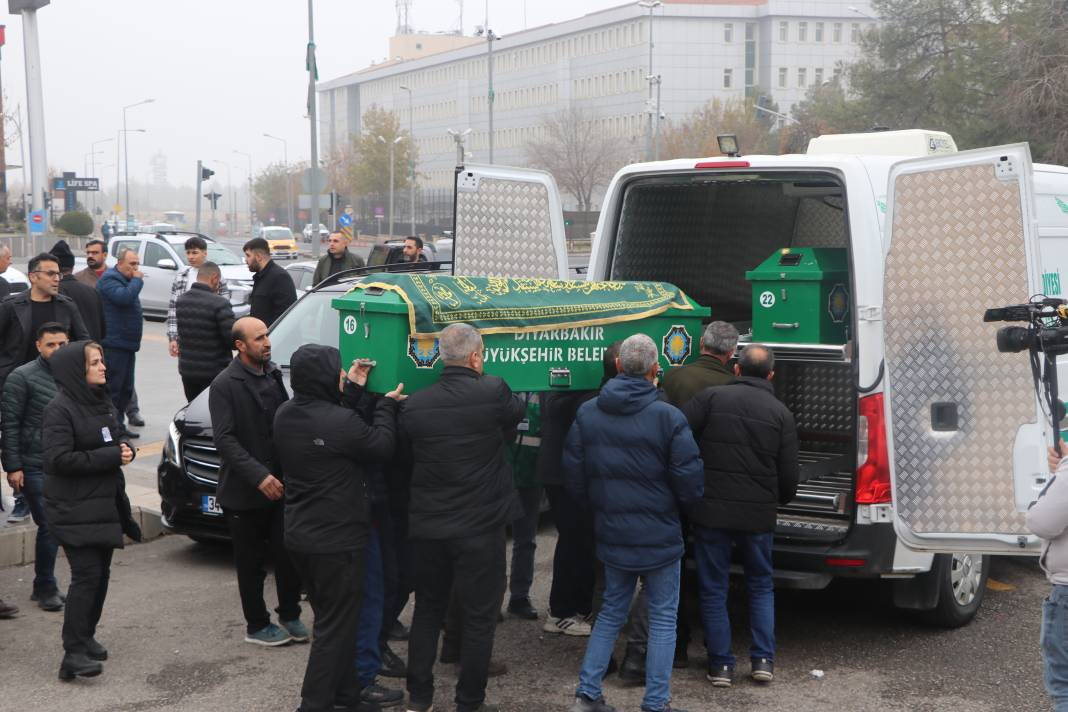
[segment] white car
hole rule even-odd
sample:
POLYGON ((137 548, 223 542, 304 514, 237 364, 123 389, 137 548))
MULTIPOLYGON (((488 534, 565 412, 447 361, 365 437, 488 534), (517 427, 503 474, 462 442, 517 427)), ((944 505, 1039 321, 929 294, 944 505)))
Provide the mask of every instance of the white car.
MULTIPOLYGON (((304 242, 312 242, 312 232, 313 231, 312 224, 308 223, 305 226, 302 232, 304 242)), ((324 224, 320 223, 319 226, 320 239, 324 240, 328 239, 330 233, 324 224)))
MULTIPOLYGON (((108 245, 108 265, 113 266, 120 251, 127 248, 138 250, 145 283, 140 296, 143 311, 146 318, 165 319, 168 310, 171 288, 178 271, 187 264, 185 256, 184 242, 197 233, 177 233, 159 234, 121 234, 111 239, 108 245)), ((208 237, 200 235, 208 243, 207 259, 220 266, 223 281, 231 292, 230 300, 236 317, 247 316, 250 310, 249 301, 253 282, 252 275, 243 260, 226 247, 208 237)))
POLYGON ((29 281, 26 275, 19 270, 13 267, 8 267, 0 276, 8 282, 10 286, 10 292, 15 293, 29 289, 29 281))

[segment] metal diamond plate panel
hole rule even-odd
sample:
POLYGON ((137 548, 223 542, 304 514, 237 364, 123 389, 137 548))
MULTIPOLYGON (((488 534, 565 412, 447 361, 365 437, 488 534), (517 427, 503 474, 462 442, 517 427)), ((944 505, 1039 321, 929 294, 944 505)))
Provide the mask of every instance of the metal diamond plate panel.
POLYGON ((1023 516, 1014 509, 1012 447, 1018 426, 1035 420, 1035 407, 1027 355, 1001 355, 995 348, 996 325, 981 322, 984 308, 1022 302, 1028 295, 1027 266, 1018 184, 998 181, 990 164, 901 175, 896 181, 891 249, 887 257, 885 291, 885 354, 891 389, 897 515, 916 533, 987 533, 1010 534, 1024 531, 1023 516), (955 432, 932 432, 931 405, 936 402, 956 402, 960 429, 955 432))
POLYGON ((846 228, 841 200, 837 198, 826 198, 822 199, 806 198, 799 201, 792 245, 799 247, 847 247, 846 228))
POLYGON ((778 396, 794 415, 801 443, 801 449, 823 452, 841 452, 850 450, 854 437, 854 422, 856 406, 856 397, 851 364, 806 363, 781 361, 777 362, 774 382, 778 396))
POLYGON ((559 278, 557 259, 552 240, 548 194, 544 186, 533 182, 505 180, 482 177, 477 192, 460 192, 457 197, 457 235, 454 254, 456 273, 473 276, 530 277, 559 278))

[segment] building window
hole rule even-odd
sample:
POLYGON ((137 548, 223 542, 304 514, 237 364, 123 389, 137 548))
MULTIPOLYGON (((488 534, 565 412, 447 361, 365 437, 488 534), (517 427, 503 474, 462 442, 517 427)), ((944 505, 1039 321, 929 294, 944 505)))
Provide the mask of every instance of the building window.
POLYGON ((778 69, 778 84, 779 88, 786 88, 788 80, 788 69, 784 67, 778 69))
POLYGON ((729 68, 723 70, 723 88, 728 89, 732 88, 732 80, 733 70, 729 68))
POLYGON ((832 39, 834 43, 840 43, 842 40, 842 23, 837 22, 833 24, 833 32, 832 39))
POLYGON ((807 72, 806 68, 799 68, 797 73, 798 83, 798 87, 803 88, 807 86, 807 72))
POLYGON ((807 36, 808 22, 799 22, 798 25, 798 38, 797 38, 799 42, 807 42, 807 36))
POLYGON ((724 43, 731 43, 733 40, 733 23, 726 23, 724 26, 724 43))
POLYGON ((860 23, 851 23, 851 31, 850 42, 855 44, 859 42, 860 36, 860 23))
POLYGON ((814 71, 814 82, 816 86, 820 86, 823 84, 824 70, 823 68, 816 68, 814 71))
POLYGON ((814 25, 814 41, 821 44, 824 40, 824 22, 816 22, 814 25))
POLYGON ((784 21, 779 23, 779 42, 788 42, 789 27, 789 23, 784 21))

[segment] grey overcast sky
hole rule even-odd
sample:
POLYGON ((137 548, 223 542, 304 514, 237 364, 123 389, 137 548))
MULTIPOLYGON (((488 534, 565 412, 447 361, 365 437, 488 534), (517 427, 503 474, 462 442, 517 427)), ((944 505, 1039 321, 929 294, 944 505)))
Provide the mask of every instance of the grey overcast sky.
MULTIPOLYGON (((287 139, 290 161, 306 159, 310 152, 308 120, 304 119, 307 84, 304 60, 307 37, 307 3, 303 0, 56 0, 38 12, 49 167, 81 174, 93 141, 114 139, 98 146, 97 164, 115 164, 115 138, 122 124, 122 107, 152 97, 156 102, 128 110, 128 128, 145 128, 146 134, 129 134, 129 173, 134 181, 148 177, 150 155, 162 150, 168 160, 168 180, 177 186, 194 182, 196 159, 218 159, 232 164, 235 184, 246 179, 248 162, 235 149, 252 154, 254 172, 281 158, 281 143, 264 138, 265 131, 287 139)), ((395 0, 315 0, 315 28, 320 80, 328 80, 385 59, 396 24, 395 0)), ((490 0, 490 26, 500 35, 622 4, 624 0, 490 0)), ((0 71, 9 109, 20 104, 25 118, 25 81, 21 16, 6 15, 7 30, 0 71)), ((457 0, 412 0, 410 22, 417 31, 440 31, 455 28, 460 12, 457 0)), ((464 31, 469 35, 485 16, 485 0, 466 0, 463 11, 464 31)), ((107 185, 114 185, 115 167, 96 171, 107 185)), ((20 162, 17 143, 7 158, 10 163, 20 162)), ((10 173, 9 182, 22 183, 18 172, 10 173)), ((217 175, 225 180, 225 167, 217 175)))

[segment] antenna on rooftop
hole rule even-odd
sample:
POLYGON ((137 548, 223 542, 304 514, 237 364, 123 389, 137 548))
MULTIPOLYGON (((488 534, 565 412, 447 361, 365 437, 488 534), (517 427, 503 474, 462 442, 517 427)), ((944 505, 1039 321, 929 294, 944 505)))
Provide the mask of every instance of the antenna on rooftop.
POLYGON ((413 30, 409 18, 411 10, 412 0, 396 0, 397 24, 396 35, 412 34, 413 30))
POLYGON ((463 11, 464 0, 456 0, 458 7, 458 15, 457 22, 454 29, 454 33, 459 36, 464 36, 463 11))

